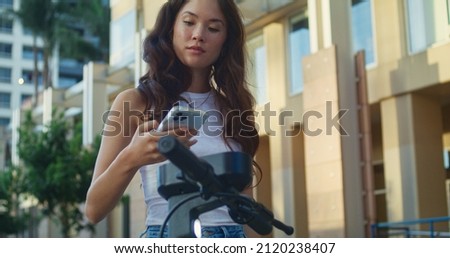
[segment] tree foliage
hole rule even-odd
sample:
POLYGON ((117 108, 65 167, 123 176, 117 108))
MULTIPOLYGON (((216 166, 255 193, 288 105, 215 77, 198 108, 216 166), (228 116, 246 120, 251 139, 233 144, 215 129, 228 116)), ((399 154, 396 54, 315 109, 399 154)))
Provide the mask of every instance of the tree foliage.
POLYGON ((42 76, 44 88, 52 87, 51 72, 49 65, 54 51, 58 45, 59 52, 62 57, 76 59, 82 61, 108 61, 109 45, 109 26, 110 14, 109 7, 102 4, 103 0, 87 0, 69 1, 61 0, 57 1, 53 0, 21 0, 19 10, 16 11, 10 10, 8 14, 18 19, 24 28, 30 30, 33 38, 33 51, 34 61, 33 80, 35 91, 35 101, 38 94, 38 53, 37 40, 41 39, 43 43, 42 49, 43 57, 43 63, 42 76), (97 35, 99 40, 95 42, 81 33, 86 27, 93 35, 97 35))
POLYGON ((21 195, 24 191, 23 186, 23 174, 16 168, 9 167, 4 171, 0 171, 0 237, 8 236, 9 235, 18 233, 25 229, 28 218, 27 214, 24 213, 19 210, 20 201, 19 199, 21 195))
POLYGON ((102 0, 80 0, 66 8, 68 8, 68 12, 63 19, 68 29, 60 32, 63 39, 62 44, 64 47, 60 48, 60 52, 61 56, 81 60, 89 60, 102 61, 107 63, 109 59, 109 35, 110 13, 110 9, 109 5, 105 5, 102 0), (79 30, 80 26, 91 34, 96 36, 98 40, 95 44, 93 44, 77 33, 72 32, 79 30))
POLYGON ((19 129, 18 154, 23 164, 24 176, 24 190, 35 197, 43 210, 44 214, 57 219, 60 223, 63 236, 68 237, 85 227, 92 229, 91 225, 87 225, 83 218, 83 214, 80 209, 80 205, 85 199, 90 182, 99 145, 99 140, 90 148, 82 147, 82 140, 81 123, 77 123, 74 128, 65 120, 62 113, 54 112, 52 121, 42 130, 37 130, 30 111, 26 113, 25 121, 19 129))

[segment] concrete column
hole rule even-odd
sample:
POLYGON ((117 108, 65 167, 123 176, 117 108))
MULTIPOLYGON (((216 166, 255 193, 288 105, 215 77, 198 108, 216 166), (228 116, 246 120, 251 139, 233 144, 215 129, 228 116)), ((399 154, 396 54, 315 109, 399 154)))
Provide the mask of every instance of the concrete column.
POLYGON ((359 142, 358 115, 355 75, 355 65, 351 37, 351 0, 345 0, 338 1, 332 0, 309 0, 314 7, 310 18, 313 22, 311 35, 317 37, 313 46, 313 54, 304 60, 303 64, 305 85, 303 97, 305 115, 308 111, 317 112, 321 115, 314 126, 314 118, 310 124, 312 132, 318 129, 324 130, 317 135, 312 134, 305 137, 305 157, 308 199, 310 237, 364 237, 364 222, 359 142), (338 115, 339 121, 332 121, 338 115))
POLYGON ((337 130, 327 130, 327 116, 332 115, 326 113, 338 110, 338 90, 336 68, 335 48, 329 48, 307 57, 303 60, 304 74, 304 107, 303 126, 305 150, 305 168, 308 210, 309 232, 309 237, 345 237, 345 222, 344 199, 343 170, 341 147, 341 136, 337 130))
POLYGON ((341 151, 343 167, 343 183, 345 186, 344 196, 345 204, 345 223, 346 237, 360 237, 364 236, 364 213, 362 193, 362 181, 360 161, 360 135, 358 123, 358 115, 357 96, 355 76, 355 59, 352 45, 351 18, 351 1, 322 0, 322 13, 324 40, 324 46, 326 49, 330 43, 336 46, 337 69, 338 97, 339 110, 346 110, 347 112, 339 121, 345 132, 341 132, 341 151))
MULTIPOLYGON (((83 145, 88 145, 92 144, 96 136, 101 133, 104 125, 103 118, 104 113, 108 110, 108 103, 107 86, 104 82, 105 66, 101 64, 97 64, 90 62, 84 66, 83 71, 83 112, 82 116, 83 122, 83 145)), ((112 232, 109 232, 108 221, 109 220, 105 219, 96 225, 96 233, 94 237, 111 237, 112 232)))
POLYGON ((7 141, 5 140, 7 139, 6 135, 6 131, 5 127, 0 127, 0 135, 2 136, 0 139, 0 170, 4 169, 5 167, 5 161, 6 145, 7 141), (3 137, 4 136, 6 137, 3 137))
POLYGON ((108 108, 108 101, 107 97, 106 84, 103 82, 96 81, 96 74, 102 74, 102 71, 105 69, 103 65, 95 64, 91 62, 84 66, 83 75, 83 144, 88 145, 92 143, 97 135, 101 133, 104 125, 103 116, 108 108))
POLYGON ((314 53, 323 48, 322 32, 321 11, 321 7, 320 0, 308 0, 307 7, 308 5, 309 20, 308 18, 309 23, 310 37, 310 49, 311 53, 314 53))
POLYGON ((42 116, 42 125, 44 125, 44 130, 46 130, 46 126, 49 125, 52 120, 52 116, 54 105, 54 91, 55 91, 51 86, 43 91, 43 95, 42 110, 43 111, 42 116))
POLYGON ((443 145, 442 138, 443 132, 441 108, 439 102, 427 98, 417 94, 407 94, 385 100, 381 102, 384 163, 387 207, 387 213, 389 221, 396 221, 443 216, 447 216, 447 208, 445 188, 445 175, 443 165, 443 145))
POLYGON ((18 128, 20 127, 21 121, 21 109, 19 108, 15 108, 12 113, 11 124, 11 161, 13 165, 19 165, 20 159, 18 155, 18 150, 17 146, 19 139, 19 135, 18 128))
MULTIPOLYGON (((283 130, 285 130, 279 123, 278 119, 281 111, 286 105, 286 76, 284 28, 282 24, 276 23, 272 23, 265 27, 263 31, 264 41, 266 45, 267 69, 266 79, 268 87, 268 94, 270 96, 270 102, 264 106, 264 110, 260 114, 264 121, 261 125, 260 131, 269 135, 272 197, 272 206, 275 217, 287 224, 292 225, 295 223, 293 207, 292 172, 291 164, 292 155, 289 148, 285 147, 290 145, 289 140, 284 137, 283 130)), ((281 237, 286 235, 278 230, 274 230, 274 237, 281 237)))
POLYGON ((307 202, 308 198, 306 186, 305 156, 305 145, 304 134, 301 132, 300 127, 295 126, 293 131, 294 135, 290 137, 291 141, 291 150, 294 157, 292 161, 293 167, 293 184, 294 204, 293 208, 295 211, 295 237, 309 237, 308 216, 308 204, 307 202))

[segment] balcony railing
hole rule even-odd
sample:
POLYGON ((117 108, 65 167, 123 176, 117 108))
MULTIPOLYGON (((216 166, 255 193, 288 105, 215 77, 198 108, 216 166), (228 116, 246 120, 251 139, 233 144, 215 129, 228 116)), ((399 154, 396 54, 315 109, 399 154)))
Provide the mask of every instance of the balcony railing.
POLYGON ((436 230, 436 223, 441 223, 450 222, 450 217, 435 217, 433 218, 428 218, 395 222, 390 222, 376 223, 371 225, 371 237, 408 237, 406 238, 415 237, 428 237, 432 238, 439 237, 450 237, 450 232, 448 232, 448 224, 447 227, 447 231, 440 231, 436 230), (421 227, 421 225, 426 225, 429 227, 421 227))

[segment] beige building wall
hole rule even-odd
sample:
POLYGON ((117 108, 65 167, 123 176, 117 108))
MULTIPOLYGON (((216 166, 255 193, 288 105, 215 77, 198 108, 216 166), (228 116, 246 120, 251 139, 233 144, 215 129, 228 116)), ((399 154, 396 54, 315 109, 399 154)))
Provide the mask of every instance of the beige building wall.
POLYGON ((410 55, 408 49, 407 35, 405 18, 405 11, 403 1, 380 0, 376 0, 374 5, 375 40, 377 52, 377 66, 368 70, 368 86, 370 103, 375 103, 386 98, 404 93, 422 89, 436 84, 450 81, 450 58, 450 44, 444 43, 434 45, 422 52, 410 55))
POLYGON ((120 18, 127 13, 131 11, 135 11, 139 9, 140 8, 142 4, 142 0, 129 0, 125 1, 121 0, 117 0, 115 1, 111 1, 111 19, 112 21, 116 20, 120 18))
POLYGON ((445 185, 445 176, 443 168, 442 118, 441 107, 434 101, 417 94, 407 94, 382 101, 383 125, 383 135, 384 157, 387 199, 387 213, 389 221, 395 221, 444 216, 447 212, 445 185))
MULTIPOLYGON (((436 44, 421 52, 414 54, 410 54, 408 48, 406 16, 405 4, 401 1, 380 0, 374 2, 374 10, 375 34, 377 54, 377 65, 368 70, 368 81, 369 99, 371 103, 381 102, 381 120, 382 148, 386 191, 387 211, 388 221, 395 221, 448 215, 445 193, 445 176, 442 157, 443 146, 442 137, 444 132, 442 121, 448 112, 443 109, 440 98, 426 96, 429 94, 411 93, 435 88, 434 96, 442 94, 442 98, 448 97, 447 90, 443 89, 449 85, 441 84, 450 81, 450 61, 447 57, 450 53, 450 44, 436 44)), ((379 157, 379 147, 375 153, 379 157)))
MULTIPOLYGON (((258 107, 260 131, 262 139, 260 157, 269 177, 255 191, 257 197, 272 209, 276 218, 296 228, 295 237, 364 237, 363 194, 359 151, 355 76, 349 17, 350 0, 304 0, 270 14, 247 26, 249 32, 262 31, 266 48, 267 66, 266 76, 270 108, 277 116, 261 116, 264 107, 258 107), (305 92, 290 97, 288 91, 287 66, 287 16, 308 6, 312 54, 303 61, 305 92), (324 115, 323 119, 308 118, 307 125, 310 130, 323 129, 325 133, 318 135, 294 135, 297 137, 285 137, 286 131, 305 126, 304 116, 309 110, 324 115), (339 135, 334 127, 331 134, 326 134, 326 113, 331 110, 331 118, 341 109, 349 111, 340 121, 348 136, 339 135), (287 117, 285 123, 281 126, 278 115, 287 110, 293 111, 293 116, 287 117)), ((385 188, 378 205, 384 205, 383 200, 387 201, 386 212, 390 221, 414 218, 447 215, 445 197, 444 174, 432 171, 442 171, 442 146, 450 146, 444 133, 450 131, 450 119, 446 119, 450 111, 436 96, 444 94, 449 98, 448 84, 450 80, 450 43, 437 44, 420 53, 410 55, 408 48, 404 1, 372 0, 376 64, 367 69, 369 101, 372 105, 373 159, 385 188), (430 95, 417 92, 432 89, 430 95)), ((165 0, 149 1, 118 1, 112 8, 112 19, 118 19, 128 11, 138 10, 137 48, 153 25, 158 10, 165 0)), ((131 236, 136 237, 141 233, 145 216, 145 208, 140 187, 140 179, 138 174, 127 191, 131 201, 131 236)), ((140 58, 138 50, 135 62, 135 79, 146 70, 140 58)), ((275 229, 273 237, 286 237, 283 233, 275 229)), ((120 212, 115 211, 116 221, 120 221, 120 212)))

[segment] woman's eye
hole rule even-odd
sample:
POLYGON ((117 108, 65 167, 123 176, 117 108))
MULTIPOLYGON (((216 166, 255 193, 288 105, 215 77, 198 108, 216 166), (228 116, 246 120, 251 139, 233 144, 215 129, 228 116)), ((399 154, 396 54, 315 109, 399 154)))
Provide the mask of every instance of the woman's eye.
POLYGON ((219 32, 220 30, 216 28, 209 27, 209 29, 208 27, 209 31, 214 32, 219 32))
POLYGON ((183 23, 189 26, 193 25, 194 23, 190 21, 183 21, 183 23))

